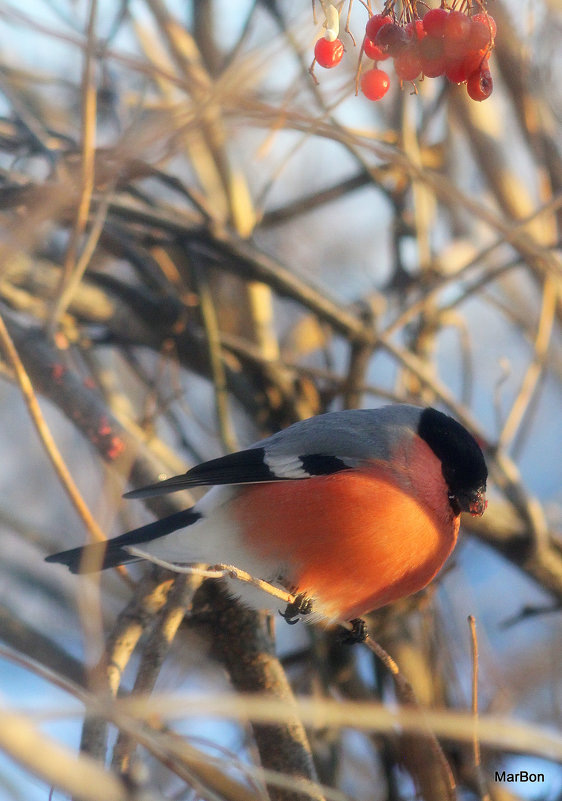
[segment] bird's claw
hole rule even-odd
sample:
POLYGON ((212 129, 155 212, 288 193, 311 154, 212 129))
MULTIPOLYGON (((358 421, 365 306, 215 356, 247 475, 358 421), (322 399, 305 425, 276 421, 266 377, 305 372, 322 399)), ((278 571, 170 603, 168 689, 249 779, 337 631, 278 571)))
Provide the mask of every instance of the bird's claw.
POLYGON ((368 629, 365 621, 361 618, 357 618, 350 621, 352 627, 351 630, 346 629, 342 629, 339 640, 343 644, 348 644, 350 645, 365 642, 368 636, 368 629))
POLYGON ((299 620, 301 616, 309 615, 313 609, 313 602, 305 593, 301 593, 295 596, 295 600, 287 604, 284 612, 279 611, 280 616, 290 625, 296 624, 299 620))

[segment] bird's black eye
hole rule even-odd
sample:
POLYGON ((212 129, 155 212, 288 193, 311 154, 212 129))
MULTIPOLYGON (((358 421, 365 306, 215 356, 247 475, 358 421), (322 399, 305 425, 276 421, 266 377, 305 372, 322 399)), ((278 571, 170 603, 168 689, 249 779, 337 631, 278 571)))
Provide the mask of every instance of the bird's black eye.
POLYGON ((455 495, 449 492, 448 498, 450 505, 453 511, 456 516, 460 515, 462 510, 460 506, 459 502, 455 495))

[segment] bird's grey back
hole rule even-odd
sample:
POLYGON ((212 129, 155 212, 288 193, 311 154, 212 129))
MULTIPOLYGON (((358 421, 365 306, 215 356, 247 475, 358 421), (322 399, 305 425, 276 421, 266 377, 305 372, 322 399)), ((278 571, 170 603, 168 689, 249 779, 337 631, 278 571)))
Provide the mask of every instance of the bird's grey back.
POLYGON ((412 405, 403 404, 385 406, 374 409, 349 410, 326 413, 297 423, 250 447, 264 447, 270 456, 277 457, 310 454, 329 454, 343 459, 347 457, 354 459, 388 459, 396 442, 404 439, 404 436, 415 436, 423 409, 412 405))

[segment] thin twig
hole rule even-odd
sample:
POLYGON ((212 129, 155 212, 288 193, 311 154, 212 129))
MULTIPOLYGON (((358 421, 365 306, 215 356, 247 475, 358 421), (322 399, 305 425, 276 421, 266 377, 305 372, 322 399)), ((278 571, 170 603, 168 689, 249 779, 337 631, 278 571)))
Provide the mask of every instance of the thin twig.
MULTIPOLYGON (((410 684, 400 671, 398 666, 392 657, 369 635, 364 643, 382 662, 392 676, 399 699, 406 705, 415 707, 423 718, 423 711, 410 684)), ((452 801, 456 798, 456 784, 454 776, 440 744, 431 728, 427 725, 425 733, 432 752, 436 759, 442 774, 448 798, 452 801)))
POLYGON ((542 305, 534 346, 533 358, 528 366, 522 381, 518 395, 513 403, 498 440, 498 446, 506 449, 515 436, 522 422, 534 394, 543 369, 553 331, 558 294, 557 282, 550 276, 546 276, 544 283, 542 305))
MULTIPOLYGON (((140 638, 165 603, 173 584, 173 578, 147 577, 137 588, 136 594, 119 615, 113 629, 108 638, 105 652, 96 669, 93 683, 100 697, 115 697, 119 689, 123 673, 140 638)), ((105 757, 107 745, 107 721, 102 717, 92 716, 86 718, 83 725, 80 745, 81 751, 101 760, 105 757)))
POLYGON ((223 445, 227 452, 233 452, 237 450, 236 436, 230 415, 227 383, 220 343, 220 332, 216 312, 206 271, 198 265, 195 258, 193 264, 193 272, 196 278, 196 283, 199 296, 201 313, 206 333, 206 340, 215 397, 216 414, 218 427, 223 445))
MULTIPOLYGON (((95 67, 97 0, 90 0, 90 8, 87 29, 87 36, 82 75, 82 134, 80 188, 80 196, 74 224, 65 256, 59 297, 53 309, 48 331, 53 334, 70 296, 66 289, 76 267, 79 245, 87 226, 95 178, 96 117, 97 99, 95 80, 95 67)), ((84 270, 87 262, 83 266, 84 270)))
POLYGON ((70 304, 95 252, 106 221, 111 194, 111 190, 108 190, 97 206, 91 228, 88 234, 81 253, 77 260, 66 281, 59 291, 52 315, 52 320, 56 322, 62 317, 70 304))
POLYGON ((490 801, 490 796, 487 790, 485 781, 482 773, 480 743, 478 733, 478 672, 479 668, 478 661, 478 644, 475 619, 473 615, 468 615, 468 621, 470 630, 471 642, 472 664, 472 701, 471 705, 473 720, 473 736, 472 743, 474 764, 480 795, 481 801, 490 801))
POLYGON ((2 709, 0 716, 0 748, 13 760, 29 770, 32 774, 41 776, 48 785, 52 784, 66 791, 77 801, 98 801, 101 797, 107 801, 132 801, 132 797, 123 781, 86 756, 77 757, 73 750, 46 735, 30 722, 27 716, 2 709))
POLYGON ((240 581, 251 585, 286 603, 293 603, 296 597, 288 592, 279 588, 267 581, 253 577, 247 572, 233 565, 219 564, 209 569, 204 569, 197 565, 181 565, 161 559, 134 546, 128 546, 127 550, 132 555, 137 556, 162 568, 181 574, 193 575, 197 577, 217 579, 224 578, 234 578, 240 581))
MULTIPOLYGON (((166 603, 158 616, 156 623, 144 644, 142 660, 138 670, 132 694, 141 695, 146 695, 152 692, 159 673, 183 618, 195 592, 203 580, 202 578, 188 580, 186 576, 176 578, 166 599, 166 603)), ((113 749, 112 766, 121 774, 129 769, 136 742, 131 736, 121 732, 113 749)))

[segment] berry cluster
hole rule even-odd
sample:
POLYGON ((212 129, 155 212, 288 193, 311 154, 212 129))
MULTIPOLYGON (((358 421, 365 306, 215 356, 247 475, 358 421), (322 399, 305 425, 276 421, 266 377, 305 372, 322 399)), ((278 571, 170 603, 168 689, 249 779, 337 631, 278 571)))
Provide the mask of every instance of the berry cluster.
MULTIPOLYGON (((363 50, 367 56, 377 62, 393 57, 395 72, 401 80, 412 81, 421 76, 436 77, 444 75, 453 83, 466 83, 469 96, 474 100, 482 101, 492 93, 493 84, 488 63, 489 55, 494 43, 496 28, 493 18, 484 12, 470 16, 460 11, 435 8, 428 10, 422 19, 414 19, 402 25, 396 22, 391 14, 376 14, 370 17, 366 25, 363 50)), ((362 75, 361 89, 368 98, 376 100, 383 96, 388 87, 388 75, 376 66, 362 75)))
MULTIPOLYGON (((395 72, 401 81, 413 81, 422 76, 431 78, 445 75, 452 83, 466 84, 468 94, 473 100, 482 101, 492 94, 493 82, 489 67, 489 57, 494 45, 496 26, 494 19, 485 11, 481 1, 475 14, 469 3, 466 12, 443 7, 430 9, 420 19, 411 11, 412 6, 408 4, 408 14, 402 13, 399 21, 388 1, 384 13, 371 15, 367 22, 361 52, 374 61, 374 67, 362 73, 360 84, 363 95, 372 100, 378 100, 386 94, 390 83, 388 75, 377 63, 393 58, 395 72), (404 16, 410 17, 402 22, 404 16)), ((344 47, 335 30, 333 21, 330 34, 318 40, 315 47, 315 63, 322 67, 332 68, 342 60, 344 47)))

